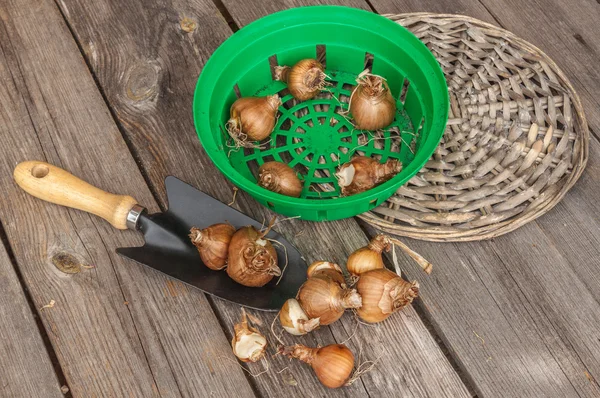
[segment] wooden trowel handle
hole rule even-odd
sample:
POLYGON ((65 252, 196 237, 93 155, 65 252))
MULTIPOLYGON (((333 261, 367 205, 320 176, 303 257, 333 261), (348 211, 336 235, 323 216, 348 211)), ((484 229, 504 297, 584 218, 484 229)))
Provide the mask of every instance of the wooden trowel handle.
POLYGON ((26 161, 17 165, 14 171, 14 178, 17 184, 29 194, 38 198, 52 203, 85 211, 101 217, 118 229, 128 229, 127 218, 130 212, 138 202, 131 196, 116 195, 104 191, 91 185, 60 168, 41 161, 26 161))

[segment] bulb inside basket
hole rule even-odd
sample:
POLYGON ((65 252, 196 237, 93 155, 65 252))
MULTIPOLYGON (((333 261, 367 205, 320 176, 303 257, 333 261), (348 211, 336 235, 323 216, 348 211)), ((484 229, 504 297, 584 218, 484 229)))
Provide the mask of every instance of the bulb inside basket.
POLYGON ((225 175, 264 205, 283 215, 312 220, 331 220, 350 217, 369 210, 382 203, 426 164, 440 141, 448 114, 448 92, 441 68, 427 47, 403 27, 379 15, 351 8, 332 6, 320 6, 291 9, 265 17, 241 29, 219 47, 204 67, 195 92, 194 113, 198 133, 207 153, 225 175), (276 94, 281 100, 273 132, 265 139, 242 148, 230 139, 226 128, 231 106, 238 98, 272 96, 276 94), (343 194, 335 175, 342 165, 359 155, 373 159, 383 164, 389 161, 400 162, 403 168, 399 173, 367 190, 343 194), (385 84, 373 84, 370 88, 385 88, 388 109, 392 109, 380 123, 356 123, 348 109, 357 78, 365 70, 385 79, 385 84), (257 183, 259 167, 274 160, 292 168, 300 181, 300 194, 287 196, 264 188, 257 183), (289 78, 278 81, 274 72, 307 59, 316 60, 323 68, 313 62, 320 73, 307 73, 308 81, 300 80, 311 87, 317 85, 321 91, 317 94, 292 96, 286 85, 297 80, 289 78), (378 129, 374 131, 360 130, 354 126, 378 129), (309 79, 318 75, 319 81, 309 79), (327 77, 323 83, 321 72, 327 77))
MULTIPOLYGON (((342 197, 342 190, 335 176, 341 165, 348 162, 355 156, 366 156, 382 162, 394 159, 408 164, 414 156, 417 134, 404 105, 409 85, 407 78, 402 80, 395 96, 397 110, 395 118, 389 126, 373 131, 356 129, 352 116, 348 111, 353 89, 355 88, 357 75, 346 71, 326 68, 326 86, 314 99, 299 101, 292 96, 286 86, 280 82, 272 80, 258 91, 249 94, 256 96, 279 95, 282 103, 279 108, 278 119, 273 132, 270 137, 251 148, 236 147, 235 143, 225 137, 229 160, 247 177, 256 181, 259 167, 267 162, 276 161, 289 165, 296 173, 302 184, 301 198, 323 200, 342 197)), ((364 68, 372 67, 373 54, 365 54, 364 68)), ((326 46, 320 46, 321 59, 326 60, 327 55, 326 46)), ((398 88, 398 82, 394 82, 393 86, 398 88)))

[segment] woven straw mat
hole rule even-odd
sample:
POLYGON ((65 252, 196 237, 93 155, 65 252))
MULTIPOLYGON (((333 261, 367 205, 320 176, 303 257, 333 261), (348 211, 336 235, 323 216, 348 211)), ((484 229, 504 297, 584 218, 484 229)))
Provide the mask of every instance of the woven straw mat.
POLYGON ((451 106, 448 125, 439 147, 424 168, 384 204, 360 217, 385 232, 398 235, 433 241, 467 241, 487 239, 510 232, 549 211, 565 194, 581 175, 588 157, 589 131, 580 100, 569 81, 555 63, 537 48, 507 31, 464 15, 419 14, 386 15, 412 32, 427 45, 442 66, 448 83, 451 106))

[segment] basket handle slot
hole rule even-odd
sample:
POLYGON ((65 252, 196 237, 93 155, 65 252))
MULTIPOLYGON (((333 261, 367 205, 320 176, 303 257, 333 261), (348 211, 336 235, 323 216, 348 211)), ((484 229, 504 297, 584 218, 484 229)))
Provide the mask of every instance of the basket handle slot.
POLYGON ((372 53, 366 52, 365 54, 364 69, 366 70, 368 69, 371 74, 374 60, 374 56, 372 53))
POLYGON ((316 58, 325 68, 326 66, 326 45, 322 44, 318 44, 316 47, 316 58))
POLYGON ((238 99, 242 97, 241 92, 237 83, 233 86, 233 91, 234 91, 236 96, 238 99))

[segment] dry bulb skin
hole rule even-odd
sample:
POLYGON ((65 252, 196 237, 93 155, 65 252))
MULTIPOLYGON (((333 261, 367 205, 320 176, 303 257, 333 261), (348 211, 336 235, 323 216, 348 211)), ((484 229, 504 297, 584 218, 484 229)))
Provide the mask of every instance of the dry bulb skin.
POLYGON ((264 238, 270 228, 262 232, 257 231, 252 225, 238 229, 233 236, 230 243, 228 253, 228 263, 227 272, 230 277, 237 282, 245 286, 254 287, 261 287, 268 283, 275 276, 281 275, 281 271, 278 266, 276 251, 270 242, 264 238))
POLYGON ((344 344, 334 344, 322 347, 312 348, 299 344, 292 346, 279 348, 279 353, 289 357, 297 359, 310 365, 321 383, 328 388, 338 388, 344 386, 350 378, 354 367, 354 356, 350 350, 344 344))
POLYGON ((301 101, 304 101, 315 97, 327 84, 325 80, 327 76, 325 75, 323 65, 315 59, 303 59, 291 67, 285 66, 277 66, 275 69, 275 79, 287 83, 289 90, 293 97, 301 101))
POLYGON ((231 225, 226 223, 218 223, 201 230, 195 227, 191 228, 189 236, 192 242, 197 248, 203 263, 209 268, 215 270, 220 270, 226 267, 227 263, 229 244, 236 229, 231 225))
POLYGON ((297 336, 304 335, 318 328, 320 324, 319 318, 311 318, 310 320, 296 299, 289 299, 284 304, 280 311, 279 316, 280 322, 283 328, 289 333, 297 336))
POLYGON ((232 340, 232 349, 235 356, 243 362, 256 362, 262 358, 266 352, 267 342, 266 338, 255 329, 249 325, 246 313, 244 309, 242 309, 242 319, 238 324, 234 325, 234 336, 232 340))
POLYGON ((297 295, 298 302, 309 318, 320 318, 320 325, 328 325, 338 320, 343 314, 345 309, 354 308, 360 308, 361 304, 361 298, 355 289, 346 288, 343 275, 334 269, 322 269, 313 273, 313 274, 300 288, 297 295))
POLYGON ((391 247, 391 243, 387 236, 380 234, 372 239, 367 246, 361 248, 352 253, 349 257, 346 266, 349 273, 354 276, 358 276, 367 271, 374 269, 378 269, 385 268, 382 256, 382 251, 390 251, 391 247))
POLYGON ((409 282, 405 281, 395 273, 384 268, 368 271, 360 275, 356 288, 362 299, 362 306, 357 311, 359 317, 364 321, 370 323, 375 323, 383 321, 396 311, 404 307, 412 302, 414 298, 418 297, 419 289, 419 285, 417 281, 409 282))
POLYGON ((299 197, 302 191, 302 184, 293 169, 286 164, 276 161, 269 161, 260 166, 258 173, 258 185, 273 192, 292 197, 299 197))
POLYGON ((230 118, 227 123, 226 128, 228 132, 238 147, 248 147, 252 148, 259 147, 251 142, 254 141, 260 141, 268 137, 273 131, 275 125, 278 108, 281 104, 280 97, 276 94, 271 96, 261 97, 248 97, 240 98, 234 102, 230 109, 230 118))
POLYGON ((337 283, 342 289, 347 289, 347 284, 342 271, 334 268, 321 268, 313 271, 309 277, 321 278, 330 279, 337 283))
POLYGON ((343 272, 341 268, 338 264, 326 261, 317 261, 315 262, 314 262, 308 267, 307 272, 307 277, 311 277, 315 272, 325 269, 331 269, 336 271, 342 274, 343 272))
POLYGON ((359 129, 364 130, 376 130, 384 128, 392 123, 396 114, 396 102, 391 94, 389 87, 385 79, 380 76, 374 75, 364 71, 358 77, 356 81, 358 84, 352 93, 349 105, 349 110, 353 117, 355 126, 359 129))
POLYGON ((392 178, 402 170, 402 166, 401 162, 395 159, 391 159, 381 165, 377 160, 363 156, 356 156, 346 163, 342 165, 336 173, 336 177, 338 181, 343 196, 352 195, 366 191, 392 178))
MULTIPOLYGON (((415 261, 423 270, 426 274, 431 274, 432 270, 432 264, 421 255, 408 247, 407 245, 397 239, 386 236, 387 240, 393 245, 397 245, 399 247, 415 261)), ((397 268, 397 273, 400 274, 400 270, 397 268)), ((399 268, 397 264, 393 264, 398 268, 399 268)), ((394 254, 394 260, 395 258, 395 252, 394 254)))

